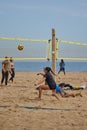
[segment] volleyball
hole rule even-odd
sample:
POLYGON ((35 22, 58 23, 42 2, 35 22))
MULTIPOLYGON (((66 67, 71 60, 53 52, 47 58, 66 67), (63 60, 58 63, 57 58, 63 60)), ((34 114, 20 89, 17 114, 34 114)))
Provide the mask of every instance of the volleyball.
POLYGON ((24 46, 21 44, 18 45, 18 50, 20 50, 20 51, 24 49, 24 46))

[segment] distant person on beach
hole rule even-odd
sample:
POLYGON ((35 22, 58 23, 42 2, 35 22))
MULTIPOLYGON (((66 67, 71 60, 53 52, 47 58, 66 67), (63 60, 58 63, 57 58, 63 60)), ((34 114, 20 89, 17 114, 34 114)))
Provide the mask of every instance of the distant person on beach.
POLYGON ((3 83, 5 79, 5 84, 6 86, 8 82, 9 70, 10 66, 9 61, 7 56, 6 56, 4 61, 2 63, 2 73, 1 86, 3 83))
POLYGON ((55 75, 55 74, 50 67, 45 67, 47 68, 44 68, 43 72, 44 70, 44 74, 41 75, 43 76, 42 80, 35 84, 35 86, 41 85, 38 87, 39 91, 39 95, 37 99, 41 99, 42 94, 42 90, 52 90, 52 96, 54 96, 59 100, 58 96, 56 94, 56 83, 52 75, 52 74, 55 75), (43 83, 46 82, 46 84, 42 85, 41 84, 43 83))
POLYGON ((11 77, 10 77, 9 81, 12 81, 12 83, 15 76, 15 71, 13 58, 11 56, 10 61, 10 73, 11 77))
POLYGON ((63 59, 61 59, 61 61, 59 65, 60 67, 60 69, 58 73, 58 75, 61 71, 64 72, 64 76, 65 74, 65 64, 63 59))

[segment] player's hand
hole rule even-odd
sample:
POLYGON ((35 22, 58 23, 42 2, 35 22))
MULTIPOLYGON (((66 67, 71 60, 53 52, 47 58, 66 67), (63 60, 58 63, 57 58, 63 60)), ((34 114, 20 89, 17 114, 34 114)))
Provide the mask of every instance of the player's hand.
POLYGON ((37 75, 40 75, 40 73, 37 73, 37 75))
POLYGON ((34 85, 37 86, 36 82, 34 85))

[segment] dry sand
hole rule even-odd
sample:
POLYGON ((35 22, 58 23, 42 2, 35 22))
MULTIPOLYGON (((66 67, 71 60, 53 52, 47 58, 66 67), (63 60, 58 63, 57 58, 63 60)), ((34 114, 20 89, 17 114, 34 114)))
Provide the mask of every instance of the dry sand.
MULTIPOLYGON (((60 100, 61 101, 57 101, 54 96, 53 98, 51 95, 51 91, 43 91, 42 100, 39 101, 35 100, 30 100, 38 96, 38 91, 36 90, 35 89, 34 83, 41 79, 41 76, 37 76, 36 73, 24 72, 17 72, 16 75, 13 85, 12 83, 9 83, 7 87, 6 86, 2 86, 4 87, 0 89, 0 106, 9 106, 11 107, 3 108, 0 107, 0 130, 87 130, 87 90, 84 90, 82 91, 83 97, 77 97, 73 98, 71 97, 67 98, 63 98, 59 96, 60 100), (71 109, 67 111, 65 110, 45 110, 37 109, 39 110, 32 109, 20 108, 17 106, 37 106, 47 108, 52 108, 71 109), (76 109, 77 110, 72 110, 72 109, 76 109)), ((60 77, 60 81, 62 82, 69 83, 73 85, 80 85, 87 84, 87 73, 83 72, 85 73, 74 72, 76 73, 66 73, 66 76, 64 76, 61 72, 60 77)), ((79 92, 79 90, 75 91, 68 91, 74 93, 79 92)), ((58 78, 57 77, 57 82, 59 82, 58 78)), ((1 75, 0 73, 0 77, 1 79, 1 75)))

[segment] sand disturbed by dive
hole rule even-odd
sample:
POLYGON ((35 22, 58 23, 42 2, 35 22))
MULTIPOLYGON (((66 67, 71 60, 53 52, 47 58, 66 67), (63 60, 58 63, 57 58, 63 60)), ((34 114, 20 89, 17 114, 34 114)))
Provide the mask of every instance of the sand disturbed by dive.
MULTIPOLYGON (((61 98, 59 95, 60 101, 57 101, 54 96, 53 98, 51 95, 51 91, 43 91, 42 98, 43 99, 39 101, 35 100, 30 100, 38 96, 38 92, 39 91, 35 90, 34 82, 35 83, 41 79, 41 76, 37 76, 36 73, 37 72, 17 72, 16 75, 15 79, 13 84, 9 83, 7 87, 3 86, 3 88, 0 88, 0 106, 9 106, 10 107, 3 108, 0 107, 0 130, 83 130, 87 130, 87 90, 84 90, 82 91, 83 97, 79 97, 71 98, 73 97, 65 98, 61 98), (59 108, 64 110, 49 110, 35 109, 31 109, 21 108, 18 106, 36 106, 42 108, 59 108), (70 109, 68 110, 66 112, 66 109, 70 109)), ((62 73, 59 75, 60 77, 60 82, 70 83, 71 85, 75 86, 87 84, 87 73, 85 72, 67 72, 65 77, 62 73)), ((66 92, 71 92, 75 93, 80 91, 76 90, 78 91, 72 91, 70 90, 66 92)), ((57 82, 59 82, 59 80, 57 76, 57 82)), ((0 75, 0 80, 1 78, 1 73, 0 75)))

